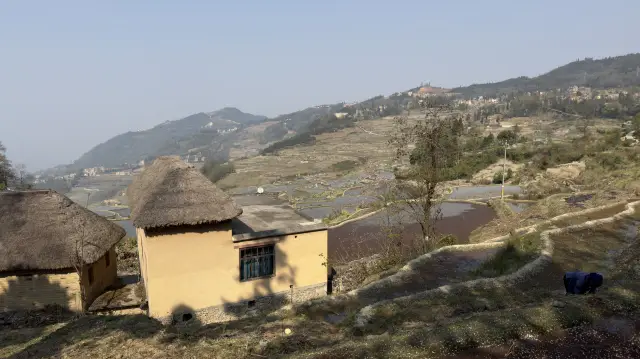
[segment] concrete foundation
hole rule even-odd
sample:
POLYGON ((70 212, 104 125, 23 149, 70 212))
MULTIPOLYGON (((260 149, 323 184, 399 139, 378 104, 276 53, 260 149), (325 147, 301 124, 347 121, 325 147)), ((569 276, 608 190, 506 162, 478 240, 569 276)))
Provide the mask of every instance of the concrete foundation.
POLYGON ((327 295, 327 287, 325 282, 320 284, 302 287, 295 287, 290 291, 275 293, 270 295, 255 297, 250 300, 210 307, 192 311, 177 311, 170 316, 157 319, 166 325, 184 323, 186 324, 191 322, 201 324, 206 324, 226 322, 254 316, 267 314, 292 303, 297 304, 309 300, 321 297, 327 295))

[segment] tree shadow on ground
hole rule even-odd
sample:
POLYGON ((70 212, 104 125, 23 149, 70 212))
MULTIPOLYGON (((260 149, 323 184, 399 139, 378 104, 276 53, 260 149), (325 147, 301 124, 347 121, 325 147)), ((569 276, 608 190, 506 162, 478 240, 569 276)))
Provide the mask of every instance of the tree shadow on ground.
POLYGON ((151 319, 144 315, 115 316, 89 315, 68 322, 60 328, 42 338, 10 358, 43 358, 60 357, 65 350, 78 350, 72 346, 89 346, 89 348, 84 348, 86 357, 93 355, 99 356, 104 355, 104 350, 118 350, 115 347, 102 348, 93 354, 90 347, 92 343, 104 338, 118 333, 124 342, 127 339, 143 339, 152 337, 163 329, 162 325, 157 321, 151 319))
POLYGON ((25 275, 5 276, 6 282, 1 284, 0 301, 0 353, 8 355, 18 350, 34 337, 40 336, 47 331, 47 327, 68 320, 73 317, 74 313, 67 309, 69 304, 81 299, 71 294, 57 282, 53 282, 42 272, 41 275, 25 275))

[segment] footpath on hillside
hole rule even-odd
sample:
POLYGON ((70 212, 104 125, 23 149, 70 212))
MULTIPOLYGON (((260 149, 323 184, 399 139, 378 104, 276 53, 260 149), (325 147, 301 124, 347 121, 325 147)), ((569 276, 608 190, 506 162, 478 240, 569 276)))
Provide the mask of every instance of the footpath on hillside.
POLYGON ((489 248, 470 251, 450 252, 440 252, 423 262, 418 264, 414 270, 405 272, 406 274, 396 280, 392 281, 383 287, 377 287, 366 290, 359 291, 357 297, 360 303, 364 305, 371 304, 383 299, 391 299, 404 296, 450 284, 458 283, 473 279, 472 272, 476 269, 489 258, 498 252, 501 248, 489 248))

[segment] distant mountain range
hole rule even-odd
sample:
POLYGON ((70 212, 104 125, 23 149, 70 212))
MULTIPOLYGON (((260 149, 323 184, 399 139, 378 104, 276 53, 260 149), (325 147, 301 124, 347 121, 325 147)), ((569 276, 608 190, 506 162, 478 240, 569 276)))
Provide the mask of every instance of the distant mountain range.
POLYGON ((589 58, 572 62, 539 76, 531 78, 524 76, 493 83, 477 84, 451 89, 452 92, 459 93, 468 98, 481 96, 492 97, 515 92, 543 91, 574 86, 583 86, 595 88, 606 88, 636 86, 640 85, 640 52, 621 56, 598 59, 589 58))
POLYGON ((233 131, 246 126, 266 121, 266 116, 262 116, 245 113, 235 108, 224 108, 220 110, 208 113, 198 113, 179 120, 165 122, 148 130, 124 133, 94 147, 73 163, 72 168, 85 168, 97 166, 114 167, 127 163, 133 164, 143 160, 162 155, 182 154, 200 146, 205 151, 210 147, 219 147, 215 140, 222 134, 233 131))
MULTIPOLYGON (((160 155, 181 155, 189 153, 200 153, 207 158, 228 159, 230 149, 236 145, 239 140, 246 139, 246 133, 240 134, 241 129, 267 121, 267 117, 245 113, 235 108, 225 108, 211 113, 199 113, 174 121, 168 121, 145 131, 129 132, 117 136, 95 147, 80 157, 71 167, 75 169, 99 166, 114 167, 127 163, 136 163, 143 159, 151 159, 160 155)), ((451 92, 457 93, 466 98, 482 96, 493 97, 516 92, 542 91, 573 86, 587 86, 595 88, 604 88, 634 86, 640 85, 640 53, 621 56, 596 59, 589 58, 572 62, 537 77, 519 77, 493 83, 477 84, 451 89, 451 92)), ((356 109, 376 109, 382 106, 386 109, 397 111, 410 100, 405 91, 388 97, 377 96, 346 108, 343 103, 310 107, 305 109, 276 117, 268 120, 271 124, 262 129, 263 133, 259 140, 262 145, 281 140, 287 135, 308 133, 316 134, 335 127, 339 128, 344 125, 326 117, 337 112, 346 111, 352 112, 356 109)))

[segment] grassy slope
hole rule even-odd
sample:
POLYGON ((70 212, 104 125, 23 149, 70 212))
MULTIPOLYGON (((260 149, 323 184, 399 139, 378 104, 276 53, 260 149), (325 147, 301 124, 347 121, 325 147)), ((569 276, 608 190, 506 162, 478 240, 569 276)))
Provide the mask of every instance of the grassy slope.
MULTIPOLYGON (((614 316, 633 318, 638 314, 638 299, 640 287, 637 281, 640 277, 637 255, 640 251, 640 245, 634 240, 636 233, 628 231, 631 226, 637 226, 637 222, 622 221, 614 224, 553 237, 555 248, 552 265, 543 272, 514 288, 497 287, 467 291, 454 291, 433 300, 413 302, 410 307, 388 305, 379 310, 377 320, 367 329, 373 333, 395 331, 394 342, 442 354, 477 346, 500 343, 510 339, 551 333, 556 330, 596 322, 602 318, 614 316), (565 297, 561 279, 563 272, 577 269, 603 272, 608 283, 598 296, 565 297), (416 330, 410 327, 422 328, 416 330)), ((516 260, 518 255, 507 259, 516 260)))
MULTIPOLYGON (((192 357, 204 358, 211 357, 277 357, 287 355, 322 358, 385 357, 423 357, 436 356, 480 345, 500 343, 510 339, 550 333, 556 330, 594 322, 608 316, 632 317, 637 315, 640 272, 638 257, 640 245, 632 241, 627 220, 600 228, 580 231, 553 238, 556 243, 553 264, 542 274, 515 288, 495 288, 451 293, 432 300, 414 302, 410 307, 386 306, 379 311, 376 320, 364 330, 368 336, 362 336, 351 327, 350 313, 343 323, 335 325, 304 315, 281 318, 260 318, 219 325, 162 328, 157 322, 143 316, 94 316, 51 326, 0 331, 0 357, 19 357, 40 358, 62 356, 73 358, 99 358, 114 357, 114 347, 122 348, 115 357, 139 358, 192 357), (576 268, 602 271, 607 279, 607 285, 598 296, 564 297, 560 278, 563 271, 576 268), (293 333, 287 337, 283 333, 284 328, 291 328, 293 333), (611 250, 623 250, 612 257, 611 250)), ((514 252, 502 254, 512 269, 520 259, 514 252)), ((515 243, 516 247, 525 252, 536 246, 515 243)), ((484 269, 494 269, 495 265, 487 264, 484 269)))

